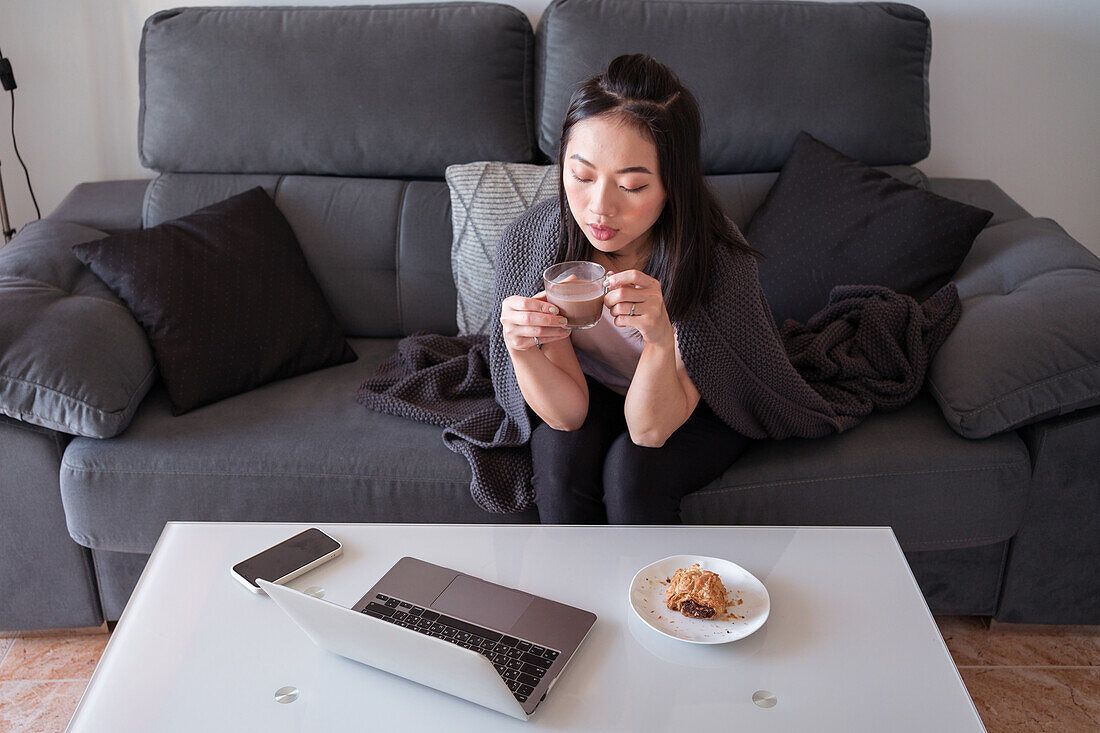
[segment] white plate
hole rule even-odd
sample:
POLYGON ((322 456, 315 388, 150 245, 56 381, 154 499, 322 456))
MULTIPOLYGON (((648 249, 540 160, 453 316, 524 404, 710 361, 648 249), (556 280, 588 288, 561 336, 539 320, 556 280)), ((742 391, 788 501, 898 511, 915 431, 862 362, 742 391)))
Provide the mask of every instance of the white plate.
POLYGON ((753 575, 741 567, 727 560, 702 556, 678 555, 662 559, 643 568, 634 576, 629 589, 629 601, 634 611, 642 621, 659 632, 678 640, 701 644, 720 644, 743 638, 758 630, 767 620, 770 610, 770 598, 764 585, 753 575), (678 568, 687 568, 697 563, 702 569, 717 573, 728 592, 726 613, 714 619, 694 619, 668 609, 665 602, 666 582, 678 568))

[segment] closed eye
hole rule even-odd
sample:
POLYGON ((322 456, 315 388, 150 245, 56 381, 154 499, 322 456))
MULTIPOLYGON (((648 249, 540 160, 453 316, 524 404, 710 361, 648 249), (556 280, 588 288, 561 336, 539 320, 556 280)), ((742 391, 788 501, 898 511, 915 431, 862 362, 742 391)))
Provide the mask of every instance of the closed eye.
MULTIPOLYGON (((635 188, 619 187, 623 190, 630 193, 636 193, 646 188, 648 184, 635 188)), ((591 182, 591 179, 587 179, 579 177, 574 172, 569 172, 573 179, 579 182, 586 183, 591 182)))

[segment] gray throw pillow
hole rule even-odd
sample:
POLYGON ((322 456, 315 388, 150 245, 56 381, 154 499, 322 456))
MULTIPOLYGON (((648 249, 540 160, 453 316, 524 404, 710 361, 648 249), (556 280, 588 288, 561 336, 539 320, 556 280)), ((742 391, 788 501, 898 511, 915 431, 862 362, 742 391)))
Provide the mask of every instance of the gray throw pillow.
POLYGON ((980 439, 1025 425, 1100 404, 1100 261, 1051 219, 1026 217, 986 228, 975 240, 973 248, 954 278, 962 301, 962 317, 933 360, 928 375, 928 387, 952 428, 965 438, 980 439))
POLYGON ((150 347, 142 328, 118 298, 71 253, 72 245, 100 239, 106 235, 97 229, 47 219, 27 224, 9 244, 0 250, 0 377, 0 415, 65 433, 92 438, 109 438, 122 432, 129 424, 137 408, 155 380, 156 372, 150 347))
POLYGON ((488 334, 499 313, 499 303, 495 302, 494 287, 495 273, 494 266, 496 249, 500 236, 507 225, 534 204, 558 195, 558 165, 540 166, 527 164, 492 162, 475 162, 447 166, 445 176, 450 192, 452 212, 452 271, 457 292, 457 322, 459 335, 488 334))

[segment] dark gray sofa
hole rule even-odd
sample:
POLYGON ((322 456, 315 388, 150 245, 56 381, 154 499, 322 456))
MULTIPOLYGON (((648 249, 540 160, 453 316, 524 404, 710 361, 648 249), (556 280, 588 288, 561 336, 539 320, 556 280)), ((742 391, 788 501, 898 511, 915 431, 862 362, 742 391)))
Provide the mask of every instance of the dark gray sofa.
POLYGON ((1004 622, 1100 624, 1100 334, 1100 262, 1049 219, 1034 218, 991 181, 927 178, 914 167, 930 150, 928 100, 929 22, 920 10, 901 4, 721 3, 556 0, 534 34, 525 15, 509 6, 477 3, 341 8, 197 8, 159 12, 147 21, 142 41, 139 151, 154 180, 83 183, 45 220, 27 225, 0 255, 0 629, 78 627, 118 618, 166 520, 361 522, 538 522, 534 508, 518 515, 487 515, 470 498, 468 465, 442 445, 438 428, 367 411, 354 401, 355 389, 402 336, 420 330, 454 334, 456 293, 451 271, 451 210, 444 167, 477 159, 543 164, 553 155, 570 86, 622 52, 647 52, 671 65, 704 105, 706 171, 728 214, 743 228, 765 197, 797 131, 804 128, 851 155, 929 190, 995 212, 957 276, 964 316, 932 366, 926 392, 900 412, 873 416, 854 430, 821 440, 757 441, 718 481, 683 500, 686 523, 892 525, 933 612, 992 615, 1004 622), (171 219, 255 185, 265 186, 290 223, 359 360, 275 383, 174 418, 147 349, 133 348, 133 318, 68 251, 74 243, 171 219))

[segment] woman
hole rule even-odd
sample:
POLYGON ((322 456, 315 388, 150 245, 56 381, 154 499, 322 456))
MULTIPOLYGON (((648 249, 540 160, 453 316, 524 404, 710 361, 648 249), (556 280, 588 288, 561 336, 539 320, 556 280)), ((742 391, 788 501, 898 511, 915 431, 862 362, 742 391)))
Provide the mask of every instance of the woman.
POLYGON ((677 324, 699 309, 709 288, 714 247, 732 247, 752 251, 705 185, 701 167, 700 116, 696 100, 669 69, 645 54, 614 58, 606 72, 587 81, 572 95, 559 146, 561 222, 556 261, 589 260, 610 271, 602 321, 588 331, 564 330, 564 319, 541 291, 533 297, 514 295, 503 299, 501 313, 504 340, 524 401, 542 420, 531 435, 535 498, 543 523, 679 523, 679 499, 713 481, 741 454, 748 440, 717 417, 703 401, 684 364, 677 341, 677 324))

